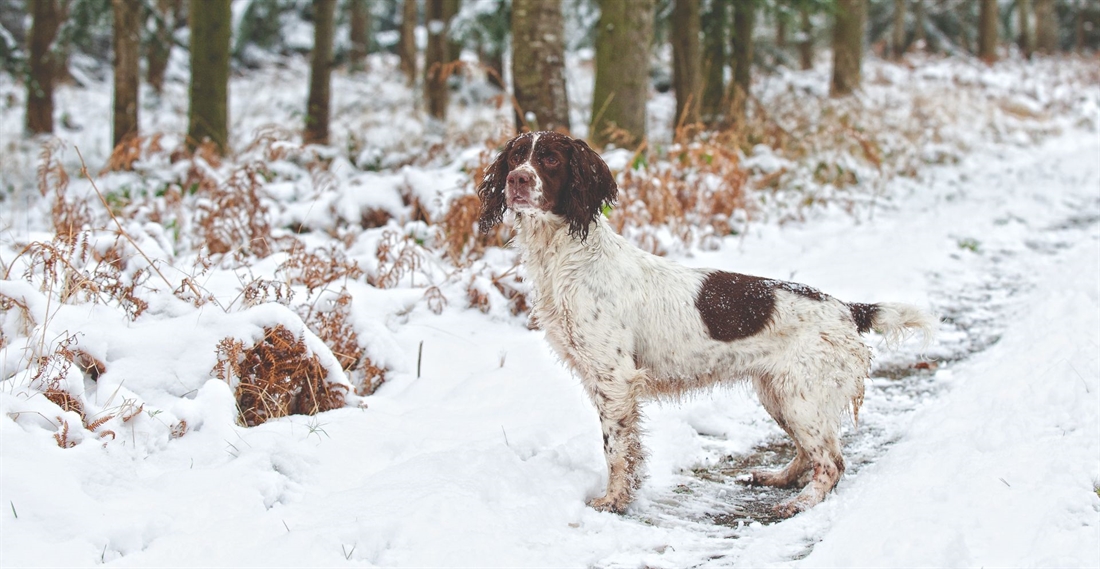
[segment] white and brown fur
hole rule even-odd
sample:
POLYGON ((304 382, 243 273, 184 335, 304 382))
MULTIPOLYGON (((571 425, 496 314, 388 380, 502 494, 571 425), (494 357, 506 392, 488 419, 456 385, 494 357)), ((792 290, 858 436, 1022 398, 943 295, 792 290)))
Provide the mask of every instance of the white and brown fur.
POLYGON ((752 471, 751 483, 783 487, 803 485, 802 493, 775 508, 782 515, 791 515, 819 503, 834 487, 845 469, 838 434, 845 415, 858 416, 872 355, 859 336, 872 328, 895 340, 915 328, 931 338, 936 319, 913 305, 846 303, 803 285, 715 270, 687 268, 634 247, 612 229, 600 212, 616 198, 617 186, 605 162, 583 142, 554 132, 524 133, 511 140, 488 170, 478 192, 482 202, 480 225, 483 233, 501 221, 505 206, 515 211, 518 246, 535 293, 534 316, 555 351, 577 373, 599 414, 609 475, 605 495, 589 502, 594 508, 622 513, 640 485, 644 452, 639 438, 640 402, 651 398, 673 396, 721 382, 750 380, 764 407, 796 444, 797 456, 781 472, 752 471))

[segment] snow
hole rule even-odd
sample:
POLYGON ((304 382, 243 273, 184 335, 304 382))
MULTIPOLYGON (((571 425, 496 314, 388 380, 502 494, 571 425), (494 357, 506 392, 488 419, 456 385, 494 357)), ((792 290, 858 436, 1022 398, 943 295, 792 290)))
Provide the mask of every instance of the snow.
MULTIPOLYGON (((301 333, 336 383, 348 382, 329 349, 305 327, 298 311, 275 302, 248 306, 239 295, 253 277, 280 278, 284 252, 243 267, 189 273, 192 244, 150 219, 121 220, 143 250, 162 260, 172 288, 193 275, 219 302, 194 307, 151 277, 143 293, 151 307, 132 321, 111 303, 58 302, 58 293, 22 279, 19 252, 28 241, 49 239, 48 204, 37 199, 33 184, 37 147, 12 135, 18 112, 3 115, 4 186, 14 188, 0 224, 0 262, 13 269, 0 284, 0 294, 28 306, 2 312, 0 358, 0 566, 649 566, 1100 566, 1100 135, 1095 94, 1054 93, 1039 86, 1055 67, 1041 61, 1019 82, 1014 62, 994 71, 951 62, 930 62, 913 72, 880 65, 890 84, 868 87, 867 102, 910 112, 900 89, 936 89, 955 81, 985 85, 1017 111, 1047 118, 962 117, 909 151, 926 159, 918 176, 892 178, 854 215, 827 204, 798 223, 782 223, 781 206, 772 201, 744 233, 719 239, 716 247, 668 246, 678 262, 796 281, 852 302, 901 301, 932 307, 947 318, 937 342, 925 351, 913 340, 893 352, 872 336, 877 365, 860 423, 845 432, 849 471, 825 503, 778 523, 752 507, 777 501, 739 484, 716 481, 740 457, 775 465, 767 450, 781 446, 783 434, 744 386, 725 387, 645 408, 649 476, 625 516, 595 512, 584 502, 602 493, 605 473, 597 418, 579 383, 488 280, 509 270, 514 253, 493 249, 473 267, 458 269, 433 256, 395 288, 381 289, 350 279, 307 298, 318 306, 344 286, 351 296, 350 319, 370 359, 390 372, 378 392, 316 416, 291 416, 249 428, 239 427, 232 386, 210 375, 223 337, 253 342, 275 323, 301 333), (78 347, 107 364, 96 381, 72 368, 62 377, 65 390, 80 396, 90 417, 112 416, 144 405, 129 421, 115 415, 95 433, 40 394, 28 360, 72 334, 78 347), (484 314, 464 303, 468 281, 492 298, 484 314), (439 286, 448 302, 437 315, 424 299, 426 283, 439 286), (59 422, 68 421, 73 448, 58 447, 59 422), (939 363, 923 373, 910 369, 913 362, 939 363)), ((337 74, 333 147, 340 148, 325 179, 314 177, 300 156, 268 163, 277 179, 266 188, 277 228, 301 224, 315 230, 298 238, 318 248, 338 240, 340 228, 377 208, 396 220, 350 237, 345 252, 371 275, 387 231, 429 243, 433 228, 406 219, 411 196, 435 216, 466 190, 483 142, 502 120, 476 108, 456 114, 447 129, 472 133, 468 150, 419 160, 410 139, 433 139, 403 102, 410 92, 399 84, 361 81, 337 74)), ((299 112, 304 96, 300 61, 235 81, 234 93, 260 93, 266 104, 235 98, 233 126, 242 155, 250 132, 299 112)), ((92 163, 102 163, 109 90, 62 89, 59 100, 86 129, 66 133, 92 163)), ((178 83, 141 120, 171 133, 181 129, 178 83)), ((759 145, 744 164, 765 173, 798 166, 793 158, 759 145)), ((818 75, 791 73, 761 92, 798 85, 810 92, 825 84, 818 75)), ((104 192, 136 184, 132 173, 97 177, 104 192)), ((633 154, 619 149, 604 156, 615 171, 629 167, 633 154)), ((153 179, 173 179, 168 163, 146 170, 153 179)), ((93 195, 86 180, 73 179, 70 193, 93 195)), ((574 59, 570 73, 590 85, 591 77, 574 59)), ((107 246, 114 236, 105 230, 93 242, 107 246)), ((0 91, 12 92, 10 78, 0 77, 0 91)), ((310 293, 294 284, 299 301, 310 293)))

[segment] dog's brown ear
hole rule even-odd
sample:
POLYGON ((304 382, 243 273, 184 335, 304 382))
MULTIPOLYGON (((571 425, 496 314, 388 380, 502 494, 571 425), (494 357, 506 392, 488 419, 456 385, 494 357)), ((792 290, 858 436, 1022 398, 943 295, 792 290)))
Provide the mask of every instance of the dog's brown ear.
POLYGON ((479 220, 479 229, 481 233, 487 234, 501 221, 506 204, 505 195, 506 182, 509 169, 507 160, 516 139, 511 139, 499 154, 494 162, 486 168, 485 174, 482 182, 476 190, 481 203, 481 210, 479 220))
POLYGON ((555 205, 555 213, 561 215, 568 221, 570 235, 579 236, 583 240, 587 238, 590 224, 598 219, 605 205, 613 205, 617 195, 617 185, 608 167, 601 157, 582 140, 575 138, 572 142, 572 151, 569 165, 571 181, 567 196, 555 205))

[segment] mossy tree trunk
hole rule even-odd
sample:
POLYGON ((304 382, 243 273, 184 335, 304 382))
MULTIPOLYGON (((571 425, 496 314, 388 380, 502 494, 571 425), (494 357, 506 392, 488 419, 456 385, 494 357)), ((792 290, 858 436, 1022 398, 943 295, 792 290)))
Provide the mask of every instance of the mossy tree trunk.
POLYGON ((360 72, 366 70, 366 57, 369 51, 370 37, 370 13, 367 0, 349 0, 350 20, 350 27, 349 38, 350 42, 349 59, 350 72, 360 72))
POLYGON ((1059 41, 1054 0, 1034 0, 1035 14, 1036 44, 1036 49, 1046 54, 1052 54, 1059 50, 1059 41))
POLYGON ((32 21, 29 37, 29 48, 27 84, 26 130, 31 134, 52 133, 54 128, 53 117, 53 92, 59 60, 54 44, 61 23, 64 17, 62 3, 58 0, 30 0, 32 21))
POLYGON ((861 66, 863 42, 865 0, 837 0, 836 11, 833 30, 833 70, 830 91, 831 96, 845 96, 859 88, 861 80, 861 66))
POLYGON ((303 139, 307 143, 327 144, 329 137, 329 126, 331 90, 331 75, 333 64, 333 50, 334 20, 336 0, 314 0, 314 44, 311 61, 310 84, 307 107, 306 122, 303 139))
POLYGON ((511 25, 513 41, 512 73, 517 110, 526 116, 515 116, 517 130, 553 130, 566 132, 570 130, 569 110, 564 69, 564 31, 560 0, 513 0, 511 25))
POLYGON ((649 74, 650 48, 653 36, 655 5, 653 0, 599 0, 601 12, 596 31, 596 59, 595 82, 589 138, 598 149, 613 141, 627 147, 636 147, 646 139, 646 107, 649 91, 649 74))
POLYGON ((189 4, 189 18, 191 29, 191 71, 188 147, 192 150, 207 139, 213 142, 222 154, 228 150, 228 89, 231 24, 230 0, 192 0, 189 4))
POLYGON ((1017 0, 1018 32, 1018 44, 1021 54, 1026 58, 1031 59, 1034 47, 1034 43, 1031 22, 1031 17, 1032 9, 1030 0, 1017 0))
POLYGON ((904 55, 906 47, 906 31, 905 27, 906 9, 907 0, 894 0, 894 10, 892 27, 891 54, 894 60, 898 60, 904 55))
POLYGON ((671 24, 671 38, 673 61, 673 84, 676 100, 676 114, 674 120, 674 126, 699 124, 702 89, 702 65, 700 35, 700 0, 675 0, 671 24))
POLYGON ((416 0, 404 0, 402 4, 402 19, 399 29, 399 39, 397 49, 401 71, 405 75, 407 84, 411 85, 415 84, 417 73, 417 50, 415 38, 415 32, 418 16, 417 4, 416 0))
POLYGON ((801 70, 808 70, 813 68, 814 51, 813 40, 813 28, 810 13, 807 7, 803 6, 799 8, 800 26, 802 38, 798 46, 800 61, 801 70))
POLYGON ((428 32, 428 42, 425 56, 424 83, 425 98, 429 115, 440 120, 445 119, 449 98, 447 80, 449 75, 447 65, 459 56, 456 49, 448 39, 451 21, 459 9, 458 0, 426 0, 426 20, 428 32))
POLYGON ((117 146, 126 140, 138 134, 138 116, 140 37, 142 27, 141 6, 130 0, 112 0, 113 22, 112 46, 114 53, 113 129, 112 144, 117 146))
POLYGON ((755 25, 756 7, 755 2, 742 1, 734 3, 730 64, 732 71, 731 93, 729 98, 730 104, 730 119, 732 123, 742 123, 746 115, 747 101, 751 93, 751 72, 754 48, 753 35, 755 25))
POLYGON ((708 11, 702 15, 701 22, 703 37, 701 80, 701 119, 709 128, 719 124, 724 120, 726 90, 724 72, 727 59, 726 53, 728 18, 727 3, 721 0, 712 0, 708 11))
POLYGON ((162 93, 165 74, 173 45, 173 34, 176 24, 179 20, 182 7, 182 0, 157 0, 153 17, 154 32, 146 56, 147 70, 146 79, 155 92, 162 93))
POLYGON ((989 65, 997 60, 996 50, 998 42, 998 11, 997 0, 981 0, 979 18, 978 43, 978 57, 989 65))

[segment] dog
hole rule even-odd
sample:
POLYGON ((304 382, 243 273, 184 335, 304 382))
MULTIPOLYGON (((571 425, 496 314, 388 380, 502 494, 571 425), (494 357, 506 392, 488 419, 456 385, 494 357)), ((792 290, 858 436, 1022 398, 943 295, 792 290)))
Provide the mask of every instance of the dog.
POLYGON ((601 212, 616 201, 617 185, 606 163, 584 141, 554 132, 532 132, 513 137, 487 169, 477 192, 481 201, 479 230, 485 234, 502 221, 505 208, 514 211, 516 242, 534 292, 533 317, 558 355, 579 377, 599 415, 608 474, 606 494, 588 502, 598 510, 623 513, 640 485, 645 454, 640 439, 641 401, 676 396, 722 382, 749 381, 768 413, 792 439, 798 452, 790 464, 780 471, 752 471, 749 483, 779 487, 804 486, 798 495, 774 508, 785 518, 818 504, 835 487, 845 468, 839 438, 841 422, 849 412, 857 420, 872 354, 860 336, 874 328, 894 344, 915 330, 932 339, 936 318, 918 307, 897 303, 846 303, 805 285, 717 270, 688 268, 636 248, 614 231, 601 212))

